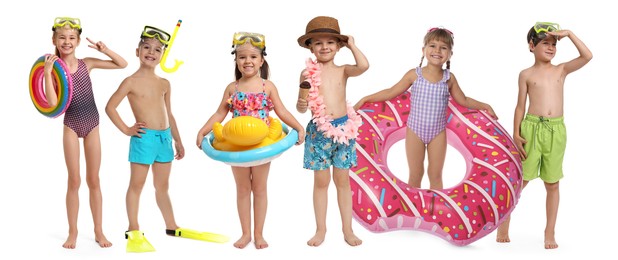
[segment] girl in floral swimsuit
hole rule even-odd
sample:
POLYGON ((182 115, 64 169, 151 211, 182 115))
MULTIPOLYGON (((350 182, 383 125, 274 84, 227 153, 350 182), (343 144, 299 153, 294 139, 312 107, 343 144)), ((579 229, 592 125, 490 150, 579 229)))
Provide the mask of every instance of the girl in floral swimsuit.
MULTIPOLYGON (((208 120, 198 133, 196 144, 200 149, 204 136, 211 131, 215 122, 222 122, 229 112, 233 113, 233 117, 242 116, 252 116, 263 120, 269 125, 269 111, 274 110, 279 118, 298 132, 297 146, 304 142, 305 132, 302 126, 284 106, 279 96, 277 89, 273 83, 268 80, 269 70, 268 64, 264 58, 265 54, 264 36, 260 34, 243 32, 234 34, 233 43, 235 58, 235 73, 236 79, 227 86, 220 104, 217 110, 208 120)), ((233 245, 238 248, 243 248, 254 239, 255 248, 262 249, 269 246, 263 236, 263 229, 266 215, 267 203, 267 182, 270 166, 270 161, 260 165, 247 167, 231 166, 236 184, 237 204, 239 218, 241 223, 242 235, 233 245), (252 235, 251 226, 251 208, 254 208, 254 229, 252 235)))

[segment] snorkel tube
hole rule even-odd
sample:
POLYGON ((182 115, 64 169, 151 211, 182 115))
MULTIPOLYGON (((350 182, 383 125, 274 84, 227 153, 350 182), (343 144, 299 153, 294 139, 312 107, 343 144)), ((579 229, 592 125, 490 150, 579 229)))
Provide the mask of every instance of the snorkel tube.
POLYGON ((177 24, 169 42, 168 46, 164 52, 160 65, 161 69, 166 72, 168 73, 172 73, 176 71, 184 62, 176 59, 174 60, 175 64, 172 68, 166 67, 166 60, 169 53, 179 28, 182 22, 182 20, 178 20, 177 24))

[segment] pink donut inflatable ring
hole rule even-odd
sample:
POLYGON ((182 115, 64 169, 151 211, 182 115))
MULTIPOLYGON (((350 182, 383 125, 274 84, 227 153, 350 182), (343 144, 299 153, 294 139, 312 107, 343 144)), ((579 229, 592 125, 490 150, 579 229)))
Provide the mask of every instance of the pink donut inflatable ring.
POLYGON ((410 102, 410 91, 406 92, 386 102, 366 103, 357 111, 363 119, 363 124, 360 128, 356 146, 359 165, 350 169, 350 181, 353 197, 353 217, 367 229, 373 232, 382 232, 406 229, 424 231, 442 238, 455 245, 460 246, 468 245, 490 233, 505 220, 515 207, 519 199, 522 186, 522 176, 521 163, 518 152, 508 132, 496 121, 483 111, 470 110, 457 104, 451 99, 448 104, 446 133, 448 143, 462 154, 466 163, 465 176, 461 182, 453 187, 439 190, 413 188, 396 177, 388 168, 387 157, 390 147, 406 137, 406 123, 410 102))

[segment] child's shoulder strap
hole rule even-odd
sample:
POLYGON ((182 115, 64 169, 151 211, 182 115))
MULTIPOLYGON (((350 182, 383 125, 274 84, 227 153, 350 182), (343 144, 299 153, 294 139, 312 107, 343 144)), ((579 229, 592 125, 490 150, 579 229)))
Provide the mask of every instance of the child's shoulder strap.
POLYGON ((449 80, 450 78, 450 71, 449 69, 445 69, 443 72, 443 77, 442 81, 445 82, 449 80))

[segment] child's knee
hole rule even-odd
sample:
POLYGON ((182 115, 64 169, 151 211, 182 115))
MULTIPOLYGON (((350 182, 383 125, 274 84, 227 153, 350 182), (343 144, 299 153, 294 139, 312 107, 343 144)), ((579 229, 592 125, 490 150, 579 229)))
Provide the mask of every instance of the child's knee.
POLYGON ((350 184, 349 177, 346 169, 346 173, 342 173, 334 174, 333 179, 335 184, 338 189, 341 188, 349 188, 350 184))
POLYGON ((314 183, 314 188, 317 189, 323 189, 328 188, 328 187, 330 183, 330 172, 327 168, 326 170, 316 171, 315 170, 314 183))
POLYGON ((549 183, 545 182, 545 188, 548 194, 549 193, 555 193, 559 192, 559 182, 551 183, 549 183))

